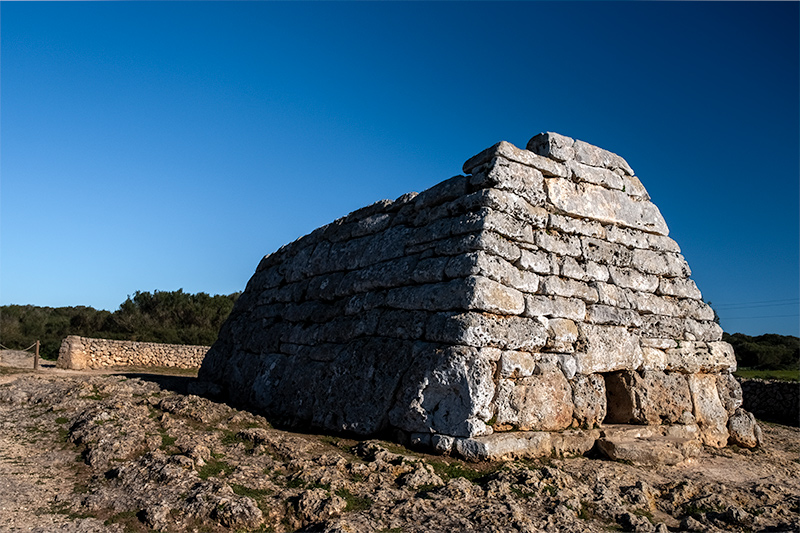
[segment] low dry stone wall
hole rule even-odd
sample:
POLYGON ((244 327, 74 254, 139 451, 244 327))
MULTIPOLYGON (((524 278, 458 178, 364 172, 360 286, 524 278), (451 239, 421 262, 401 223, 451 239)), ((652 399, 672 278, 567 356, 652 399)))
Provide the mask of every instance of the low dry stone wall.
POLYGON ((743 407, 754 414, 758 419, 793 426, 800 426, 800 382, 789 382, 772 380, 750 379, 740 379, 743 397, 743 407))
POLYGON ((91 369, 115 366, 157 366, 183 368, 198 368, 210 347, 205 346, 179 345, 89 338, 76 336, 69 336, 62 341, 56 366, 65 369, 91 369))

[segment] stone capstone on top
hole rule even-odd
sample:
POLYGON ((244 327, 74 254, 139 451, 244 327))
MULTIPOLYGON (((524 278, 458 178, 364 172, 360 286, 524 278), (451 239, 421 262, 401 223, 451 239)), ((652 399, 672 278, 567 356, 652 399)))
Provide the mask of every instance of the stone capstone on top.
POLYGON ((735 397, 735 358, 693 280, 689 268, 660 213, 625 159, 606 150, 552 132, 535 135, 524 150, 502 141, 468 160, 461 174, 418 194, 409 193, 393 201, 383 200, 330 223, 264 257, 202 364, 200 379, 216 383, 231 399, 254 407, 276 423, 358 433, 404 435, 411 443, 473 457, 480 450, 512 450, 533 445, 529 431, 557 432, 605 423, 696 427, 697 441, 721 447, 728 441, 729 397, 735 397), (474 440, 502 433, 504 444, 488 448, 474 440))

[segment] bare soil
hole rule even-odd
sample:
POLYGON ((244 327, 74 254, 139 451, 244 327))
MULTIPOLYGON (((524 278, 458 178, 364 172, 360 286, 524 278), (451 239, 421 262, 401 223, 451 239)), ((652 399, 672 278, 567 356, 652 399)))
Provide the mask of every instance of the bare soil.
POLYGON ((800 531, 800 433, 797 428, 762 423, 765 445, 755 450, 705 448, 697 459, 675 466, 645 467, 588 457, 551 458, 494 463, 466 463, 447 457, 428 455, 385 441, 291 432, 272 427, 262 416, 188 393, 193 375, 170 375, 148 369, 79 372, 59 370, 44 360, 40 372, 33 373, 30 355, 1 352, 0 367, 0 531, 72 532, 117 531, 276 531, 380 532, 467 531, 800 531))

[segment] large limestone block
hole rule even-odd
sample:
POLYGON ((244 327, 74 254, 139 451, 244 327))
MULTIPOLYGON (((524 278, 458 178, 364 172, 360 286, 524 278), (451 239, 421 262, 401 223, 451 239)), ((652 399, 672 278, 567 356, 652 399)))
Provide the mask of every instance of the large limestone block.
POLYGON ((577 217, 585 217, 605 223, 616 224, 662 235, 668 235, 668 227, 657 207, 649 201, 638 201, 623 192, 584 182, 577 183, 563 178, 545 178, 545 182, 548 200, 558 209, 566 214, 577 217))
POLYGON ((573 393, 573 417, 576 425, 585 428, 590 428, 603 423, 607 412, 607 397, 604 377, 597 374, 582 375, 578 374, 571 381, 573 393))
POLYGON ((754 448, 763 444, 762 432, 753 414, 748 412, 741 408, 737 408, 728 421, 729 438, 729 442, 738 446, 749 448, 754 448))
POLYGON ((700 428, 704 444, 716 447, 722 447, 726 445, 729 435, 727 427, 728 419, 728 414, 723 403, 718 394, 716 376, 712 374, 691 374, 687 376, 694 409, 694 415, 700 428))
POLYGON ((685 377, 681 374, 656 371, 644 371, 640 373, 627 370, 606 375, 608 406, 607 421, 613 423, 628 423, 652 425, 671 424, 690 421, 693 406, 690 391, 685 377))
POLYGON ((439 348, 430 345, 418 347, 413 366, 408 369, 400 387, 400 397, 388 415, 392 425, 409 432, 427 433, 432 432, 453 436, 470 437, 487 434, 492 431, 483 423, 492 416, 489 407, 495 392, 492 366, 478 349, 463 347, 439 348))
POLYGON ((541 358, 540 354, 532 354, 527 352, 513 351, 503 351, 499 359, 500 379, 514 378, 513 379, 532 376, 536 368, 536 364, 541 358))
POLYGON ((456 439, 455 444, 455 452, 464 459, 471 461, 500 460, 508 460, 514 458, 524 458, 548 456, 553 452, 553 441, 551 433, 545 432, 515 432, 511 433, 495 433, 491 435, 468 439, 456 439))
POLYGON ((476 169, 481 166, 491 162, 496 158, 502 158, 528 166, 538 170, 546 176, 558 176, 566 178, 570 176, 570 172, 565 165, 546 157, 543 157, 527 150, 523 150, 506 141, 502 141, 474 156, 465 162, 462 168, 465 174, 470 174, 476 169))
POLYGON ((496 396, 496 427, 510 426, 520 430, 534 430, 549 431, 565 429, 571 425, 573 412, 572 389, 562 373, 557 371, 539 374, 515 380, 501 380, 496 396))
POLYGON ((621 326, 595 325, 584 323, 578 324, 580 337, 585 342, 585 347, 576 351, 575 356, 578 373, 583 374, 601 373, 627 369, 638 369, 644 360, 638 337, 626 328, 621 326))
POLYGON ((349 431, 360 434, 372 434, 387 428, 388 415, 407 365, 417 363, 412 343, 386 338, 365 338, 346 344, 333 361, 315 361, 301 355, 266 354, 256 355, 237 351, 227 361, 222 371, 223 387, 234 401, 246 403, 268 414, 271 420, 294 426, 313 426, 338 431, 349 431))
POLYGON ((541 295, 525 295, 526 307, 525 312, 522 314, 527 317, 549 317, 570 319, 576 321, 584 321, 586 314, 586 305, 584 301, 577 298, 565 298, 557 296, 552 297, 541 295))
POLYGON ((560 318, 549 319, 547 326, 548 330, 548 339, 545 348, 546 351, 562 353, 570 353, 574 351, 574 344, 577 340, 578 336, 578 330, 576 325, 572 320, 560 318))
POLYGON ((731 374, 727 373, 717 374, 717 389, 721 400, 725 408, 729 415, 733 415, 735 411, 743 405, 743 395, 741 386, 737 379, 731 374))
POLYGON ((533 205, 539 205, 543 203, 544 199, 543 176, 541 171, 532 166, 520 163, 500 157, 494 159, 492 164, 482 171, 474 175, 470 180, 471 186, 485 188, 492 187, 502 190, 508 190, 520 195, 533 205))
POLYGON ((59 354, 56 364, 56 368, 79 370, 87 368, 91 362, 91 358, 84 345, 82 337, 70 335, 63 340, 59 350, 59 354))
POLYGON ((538 289, 540 278, 535 273, 520 269, 500 257, 480 251, 453 257, 448 261, 444 271, 445 275, 455 278, 479 275, 526 293, 535 293, 538 289))
POLYGON ((571 138, 554 132, 545 132, 537 135, 530 139, 526 146, 528 150, 541 156, 551 158, 560 161, 569 161, 575 159, 575 153, 573 146, 575 141, 571 138))
POLYGON ((702 450, 698 440, 661 436, 643 438, 606 437, 597 440, 597 445, 600 451, 611 460, 628 462, 640 465, 674 465, 698 456, 702 450))
POLYGON ((666 349, 667 361, 666 370, 683 372, 688 374, 705 373, 733 372, 737 369, 735 357, 732 346, 725 342, 680 341, 675 348, 666 349))
POLYGON ((600 167, 615 170, 621 170, 625 174, 631 176, 635 174, 626 161, 620 156, 607 150, 603 149, 580 140, 576 140, 573 146, 575 153, 575 160, 581 163, 595 167, 600 167))
POLYGON ((453 280, 449 282, 405 287, 389 290, 386 302, 388 306, 401 309, 434 311, 453 310, 476 310, 505 315, 519 315, 525 310, 525 302, 523 294, 519 291, 482 276, 471 276, 466 278, 453 280))
POLYGON ((478 347, 489 347, 507 350, 516 350, 533 353, 538 352, 545 344, 548 337, 546 320, 539 317, 529 318, 513 316, 500 316, 483 313, 469 312, 465 313, 437 313, 429 318, 425 331, 426 340, 442 343, 478 347))

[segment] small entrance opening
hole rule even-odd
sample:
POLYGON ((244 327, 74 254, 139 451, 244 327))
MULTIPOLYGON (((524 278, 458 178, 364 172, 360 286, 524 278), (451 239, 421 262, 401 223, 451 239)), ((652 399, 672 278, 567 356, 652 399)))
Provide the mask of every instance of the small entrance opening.
POLYGON ((604 373, 600 374, 604 378, 606 393, 606 414, 604 422, 612 424, 627 424, 631 423, 634 408, 631 390, 632 381, 629 372, 623 371, 604 373))

